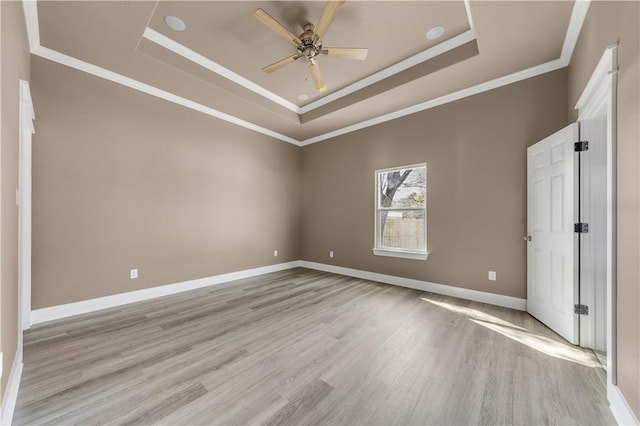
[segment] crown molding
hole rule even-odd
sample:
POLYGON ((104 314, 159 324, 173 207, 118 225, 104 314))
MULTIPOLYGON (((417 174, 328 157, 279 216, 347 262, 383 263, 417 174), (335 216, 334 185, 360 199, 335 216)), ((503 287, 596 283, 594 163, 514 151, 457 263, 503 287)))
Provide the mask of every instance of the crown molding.
MULTIPOLYGON (((308 145, 372 126, 421 111, 432 108, 467 97, 556 70, 568 66, 570 62, 590 4, 590 0, 576 0, 573 7, 572 12, 560 55, 558 59, 498 78, 427 101, 389 113, 310 138, 301 141, 302 146, 308 145)), ((470 2, 465 0, 469 22, 472 29, 475 33, 470 7, 470 2)))
POLYGON ((38 17, 37 2, 36 0, 23 0, 22 2, 26 28, 30 51, 32 54, 40 46, 39 21, 38 17))
POLYGON ((565 66, 568 66, 571 60, 576 44, 590 5, 590 0, 576 0, 574 4, 562 49, 560 58, 563 62, 565 66))
POLYGON ((458 100, 533 77, 565 67, 560 59, 552 61, 501 77, 464 89, 427 101, 367 120, 348 126, 314 137, 301 141, 301 145, 304 146, 342 135, 389 121, 412 114, 449 103, 458 100))
MULTIPOLYGON (((576 0, 573 9, 560 57, 555 60, 498 78, 430 100, 319 135, 301 141, 218 110, 100 67, 42 46, 40 44, 37 4, 36 0, 23 0, 23 8, 31 53, 44 58, 163 99, 228 122, 297 146, 305 146, 372 126, 484 92, 565 67, 569 64, 590 4, 590 0, 576 0)), ((469 0, 464 0, 471 28, 460 36, 476 38, 470 11, 469 0)))
POLYGON ((30 49, 32 54, 52 61, 122 85, 208 115, 285 142, 300 146, 300 141, 266 128, 215 109, 136 80, 59 52, 45 47, 40 44, 38 13, 36 0, 23 0, 23 7, 30 49))
POLYGON ((103 68, 53 50, 45 47, 39 46, 33 54, 44 58, 105 79, 139 91, 174 103, 248 129, 295 145, 300 145, 300 141, 290 137, 207 106, 141 82, 103 68))
POLYGON ((160 46, 217 74, 257 94, 298 114, 301 114, 301 108, 295 104, 285 99, 263 87, 204 56, 183 45, 151 28, 147 27, 143 34, 144 38, 155 43, 160 46))

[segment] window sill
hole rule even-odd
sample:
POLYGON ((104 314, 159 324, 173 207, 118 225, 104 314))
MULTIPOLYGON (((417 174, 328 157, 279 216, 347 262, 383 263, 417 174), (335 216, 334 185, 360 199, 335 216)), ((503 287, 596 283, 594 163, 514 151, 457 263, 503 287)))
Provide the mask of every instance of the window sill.
POLYGON ((385 249, 375 248, 372 250, 375 256, 382 256, 402 258, 416 260, 427 260, 429 252, 408 251, 385 249))

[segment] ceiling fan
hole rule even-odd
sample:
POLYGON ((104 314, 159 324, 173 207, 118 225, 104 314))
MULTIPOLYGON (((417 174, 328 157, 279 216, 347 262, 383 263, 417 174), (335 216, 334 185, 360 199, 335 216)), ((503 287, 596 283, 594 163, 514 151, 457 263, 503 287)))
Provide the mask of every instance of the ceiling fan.
POLYGON ((317 25, 306 23, 303 27, 304 32, 299 36, 297 36, 262 9, 257 9, 253 15, 262 23, 288 40, 296 46, 298 52, 261 69, 265 72, 271 73, 301 58, 306 58, 309 64, 314 84, 318 92, 324 92, 328 88, 324 85, 317 59, 318 55, 325 55, 348 59, 365 60, 369 50, 365 48, 334 48, 322 46, 322 39, 337 15, 345 0, 327 2, 317 25))

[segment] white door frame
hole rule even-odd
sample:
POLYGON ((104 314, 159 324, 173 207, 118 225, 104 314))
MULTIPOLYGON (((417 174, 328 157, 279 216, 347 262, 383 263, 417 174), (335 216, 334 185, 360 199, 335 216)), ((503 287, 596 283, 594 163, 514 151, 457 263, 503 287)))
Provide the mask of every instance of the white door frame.
POLYGON ((606 338, 607 332, 606 328, 607 296, 606 286, 607 260, 606 246, 607 240, 607 169, 607 100, 604 93, 588 107, 591 112, 580 116, 580 140, 588 142, 588 149, 580 154, 579 168, 580 172, 580 215, 579 222, 587 223, 589 227, 588 232, 579 234, 580 244, 579 262, 580 272, 580 286, 579 303, 588 306, 588 315, 580 316, 580 346, 606 352, 607 348, 606 338))
POLYGON ((620 408, 620 404, 626 405, 617 385, 616 359, 617 355, 616 328, 616 243, 617 185, 616 181, 617 131, 617 44, 606 49, 575 107, 578 111, 578 120, 587 118, 595 114, 602 103, 603 98, 606 99, 607 127, 606 137, 607 165, 606 179, 607 215, 606 226, 607 230, 606 245, 607 341, 607 397, 612 407, 612 412, 616 413, 615 407, 620 408))
POLYGON ((32 136, 35 132, 33 122, 35 115, 28 81, 20 80, 20 107, 19 111, 20 117, 19 140, 19 187, 17 196, 18 210, 18 254, 19 267, 18 271, 19 293, 19 304, 18 308, 19 312, 19 343, 18 348, 22 348, 22 331, 31 327, 31 229, 32 197, 31 193, 32 175, 32 136))

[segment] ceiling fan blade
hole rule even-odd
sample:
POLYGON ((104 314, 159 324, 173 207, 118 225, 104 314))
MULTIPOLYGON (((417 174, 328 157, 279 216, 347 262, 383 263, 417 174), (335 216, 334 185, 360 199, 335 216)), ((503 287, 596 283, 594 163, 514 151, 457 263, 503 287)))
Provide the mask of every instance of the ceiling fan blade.
POLYGON ((344 3, 345 0, 340 0, 338 1, 327 1, 326 5, 320 18, 314 30, 316 35, 321 39, 323 38, 325 34, 337 15, 338 12, 344 3))
POLYGON ((274 63, 263 68, 261 69, 266 73, 271 73, 293 62, 301 57, 301 55, 299 54, 295 54, 274 63))
POLYGON ((311 72, 315 87, 318 92, 325 92, 328 88, 324 85, 320 70, 319 65, 317 61, 312 58, 309 62, 311 72))
POLYGON ((361 60, 365 60, 367 56, 368 52, 367 48, 330 48, 323 48, 321 53, 329 56, 348 59, 361 60))
POLYGON ((263 10, 259 8, 255 11, 253 15, 261 22, 271 29, 289 40, 293 45, 299 46, 302 44, 298 37, 289 30, 275 19, 263 10))

